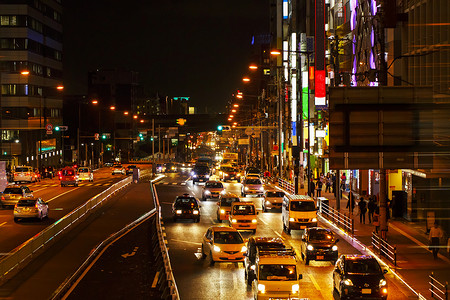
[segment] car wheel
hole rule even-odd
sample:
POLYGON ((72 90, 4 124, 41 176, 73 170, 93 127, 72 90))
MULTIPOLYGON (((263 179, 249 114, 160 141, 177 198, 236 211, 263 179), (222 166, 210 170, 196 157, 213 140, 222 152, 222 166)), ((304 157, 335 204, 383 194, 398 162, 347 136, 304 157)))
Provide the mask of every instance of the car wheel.
POLYGON ((199 223, 200 219, 201 218, 198 218, 194 221, 197 223, 199 223))
POLYGON ((251 276, 247 275, 246 277, 247 285, 251 286, 249 285, 251 285, 253 281, 251 276))
POLYGON ((64 184, 61 183, 61 187, 64 187, 64 184))
POLYGON ((211 250, 209 255, 210 257, 210 266, 214 266, 215 262, 212 255, 212 254, 211 250))
POLYGON ((20 218, 16 218, 15 216, 14 221, 15 222, 17 223, 19 219, 20 218))
POLYGON ((202 243, 201 252, 201 258, 204 259, 205 259, 207 255, 204 253, 204 247, 202 243))
POLYGON ((309 260, 306 256, 305 263, 305 265, 309 265, 310 259, 309 260))
POLYGON ((218 223, 222 223, 222 221, 218 215, 217 217, 217 221, 218 223))
POLYGON ((252 230, 253 234, 256 234, 256 229, 254 229, 252 230))
POLYGON ((267 212, 267 210, 265 206, 262 207, 263 211, 263 212, 267 212))

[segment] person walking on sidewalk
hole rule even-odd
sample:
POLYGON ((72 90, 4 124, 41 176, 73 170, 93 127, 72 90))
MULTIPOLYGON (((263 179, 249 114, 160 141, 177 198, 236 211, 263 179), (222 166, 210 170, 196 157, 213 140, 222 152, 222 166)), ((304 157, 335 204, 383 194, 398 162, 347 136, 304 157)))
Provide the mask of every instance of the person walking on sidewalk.
POLYGON ((374 212, 377 205, 374 196, 371 196, 368 203, 368 217, 369 223, 372 223, 373 217, 374 212))
POLYGON ((346 208, 348 208, 350 213, 352 214, 354 210, 355 206, 355 202, 353 192, 350 192, 348 195, 348 199, 347 203, 346 208))
POLYGON ((316 192, 317 197, 321 197, 321 193, 323 184, 321 179, 320 177, 317 181, 316 186, 317 190, 317 194, 316 192))
POLYGON ((380 225, 380 221, 379 208, 380 207, 376 206, 373 214, 373 221, 372 223, 375 227, 375 232, 378 234, 379 229, 380 225))
POLYGON ((312 177, 311 180, 309 184, 310 184, 310 191, 309 195, 310 197, 314 197, 315 185, 314 180, 312 177))
POLYGON ((325 183, 326 187, 325 190, 326 194, 327 192, 331 192, 331 184, 332 186, 331 176, 329 172, 328 172, 325 178, 325 183))
POLYGON ((361 197, 359 203, 358 203, 360 215, 360 223, 365 224, 365 215, 367 211, 367 205, 363 197, 361 197))
POLYGON ((433 227, 430 229, 429 236, 430 244, 430 248, 432 251, 434 259, 437 259, 438 251, 439 253, 440 240, 443 236, 443 232, 441 228, 439 227, 437 222, 435 222, 433 227))

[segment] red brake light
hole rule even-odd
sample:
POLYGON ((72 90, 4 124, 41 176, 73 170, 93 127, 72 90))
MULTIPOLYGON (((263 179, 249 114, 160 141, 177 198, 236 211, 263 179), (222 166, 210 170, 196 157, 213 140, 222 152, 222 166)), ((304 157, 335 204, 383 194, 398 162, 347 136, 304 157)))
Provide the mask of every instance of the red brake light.
POLYGON ((1 199, 4 200, 5 200, 4 196, 2 196, 1 199))

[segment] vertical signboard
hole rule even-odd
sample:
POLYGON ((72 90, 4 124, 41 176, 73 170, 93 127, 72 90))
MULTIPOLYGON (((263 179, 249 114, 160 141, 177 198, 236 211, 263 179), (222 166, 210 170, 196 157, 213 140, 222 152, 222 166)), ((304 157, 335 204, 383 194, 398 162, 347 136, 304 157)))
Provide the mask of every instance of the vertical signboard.
POLYGON ((325 26, 325 0, 315 0, 315 102, 316 106, 325 106, 326 104, 325 66, 325 49, 326 45, 325 26))

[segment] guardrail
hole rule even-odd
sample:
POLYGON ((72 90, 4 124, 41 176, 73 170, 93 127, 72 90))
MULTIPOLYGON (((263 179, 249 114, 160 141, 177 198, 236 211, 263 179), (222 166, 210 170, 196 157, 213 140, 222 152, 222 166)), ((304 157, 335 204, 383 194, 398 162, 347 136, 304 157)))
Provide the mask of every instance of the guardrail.
POLYGON ((159 254, 156 259, 156 263, 157 269, 159 273, 158 284, 162 293, 162 299, 166 299, 179 300, 179 295, 175 280, 171 266, 168 251, 166 246, 166 242, 163 237, 163 230, 162 221, 161 208, 157 194, 154 187, 153 182, 150 182, 150 186, 152 195, 155 205, 157 209, 157 216, 155 221, 157 230, 156 231, 157 239, 153 239, 154 243, 154 248, 159 247, 159 254))
POLYGON ((430 287, 429 290, 431 292, 431 296, 432 298, 436 298, 442 300, 448 300, 448 282, 445 282, 445 284, 443 284, 436 279, 433 272, 429 275, 430 282, 429 280, 430 287))
POLYGON ((351 218, 340 212, 327 204, 324 200, 329 200, 327 199, 319 199, 318 203, 320 215, 325 218, 336 226, 349 233, 353 236, 354 234, 354 220, 351 218))
POLYGON ((286 190, 291 194, 295 194, 295 188, 294 184, 279 177, 277 178, 278 184, 281 188, 282 188, 286 190))
POLYGON ((371 242, 374 249, 378 250, 379 254, 387 259, 396 266, 397 266, 397 257, 396 246, 394 246, 390 245, 387 241, 381 238, 381 236, 374 232, 372 232, 372 242, 371 242))
MULTIPOLYGON (((10 278, 23 268, 34 258, 41 254, 45 249, 49 247, 65 233, 82 220, 116 193, 131 183, 133 178, 128 177, 127 178, 113 185, 104 191, 90 199, 82 205, 77 208, 42 231, 16 248, 0 261, 0 283, 1 283, 10 278)), ((141 175, 145 176, 145 172, 141 175)))

